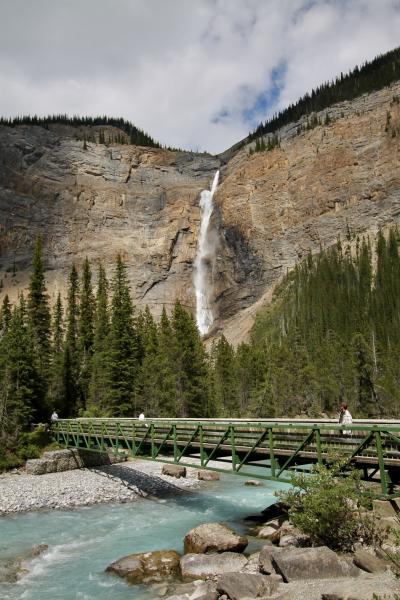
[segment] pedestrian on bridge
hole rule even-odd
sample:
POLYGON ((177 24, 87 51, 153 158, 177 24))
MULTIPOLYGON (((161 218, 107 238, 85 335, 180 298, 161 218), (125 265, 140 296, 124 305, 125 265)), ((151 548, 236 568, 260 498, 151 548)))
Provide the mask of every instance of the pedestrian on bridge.
MULTIPOLYGON (((339 423, 344 425, 348 425, 352 423, 353 421, 352 416, 349 410, 348 411, 348 406, 346 403, 342 403, 341 407, 340 408, 339 419, 339 423)), ((342 431, 343 435, 351 435, 351 431, 349 430, 344 430, 342 431)))

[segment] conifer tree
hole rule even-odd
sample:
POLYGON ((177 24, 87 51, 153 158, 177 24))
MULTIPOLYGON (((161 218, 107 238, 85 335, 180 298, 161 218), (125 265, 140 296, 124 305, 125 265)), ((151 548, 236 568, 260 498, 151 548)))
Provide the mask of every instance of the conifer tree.
POLYGON ((224 335, 222 335, 215 346, 214 351, 214 361, 213 366, 214 374, 213 381, 214 383, 213 396, 216 406, 220 407, 221 417, 226 417, 239 414, 239 405, 238 392, 239 388, 238 371, 235 354, 233 347, 229 344, 224 335))
POLYGON ((89 262, 86 256, 83 267, 81 280, 80 295, 80 307, 78 327, 78 343, 80 370, 79 373, 79 385, 82 398, 83 407, 85 408, 87 404, 91 374, 91 366, 93 350, 94 332, 94 323, 95 301, 92 286, 92 276, 89 262))
POLYGON ((108 410, 107 405, 108 390, 107 375, 107 366, 109 326, 108 291, 108 283, 104 267, 100 263, 98 274, 98 279, 96 299, 96 308, 94 324, 94 334, 93 351, 92 368, 89 395, 89 410, 91 414, 101 416, 107 414, 108 410))
POLYGON ((0 434, 2 438, 7 434, 16 440, 21 432, 27 428, 32 418, 37 416, 34 405, 36 404, 38 391, 37 387, 38 379, 33 358, 33 350, 32 339, 29 333, 27 320, 27 312, 24 298, 21 294, 18 306, 14 307, 7 331, 1 342, 2 350, 1 370, 0 407, 0 434))
POLYGON ((66 330, 63 363, 63 402, 66 415, 71 416, 77 416, 78 410, 82 408, 79 386, 78 383, 80 370, 79 359, 78 334, 79 310, 79 281, 77 269, 73 264, 69 276, 69 284, 67 301, 66 320, 66 330))
POLYGON ((11 306, 8 295, 6 294, 3 300, 2 306, 0 314, 0 336, 4 335, 7 332, 9 324, 11 320, 11 306))
MULTIPOLYGON (((29 286, 28 303, 29 325, 32 337, 32 341, 36 363, 36 369, 39 379, 40 396, 44 399, 47 393, 50 363, 50 342, 51 330, 50 332, 51 319, 44 277, 44 268, 42 258, 42 238, 39 236, 36 241, 33 254, 31 275, 29 286)), ((45 418, 45 414, 41 414, 38 407, 40 418, 45 418)))
POLYGON ((176 301, 173 314, 172 325, 174 336, 174 357, 176 368, 176 393, 178 405, 182 416, 192 418, 207 416, 208 398, 207 366, 206 355, 197 327, 191 315, 185 311, 179 301, 176 301))
POLYGON ((175 351, 174 332, 164 306, 158 328, 158 341, 157 366, 156 372, 157 376, 156 385, 156 395, 158 403, 159 416, 172 418, 181 416, 180 407, 177 400, 177 376, 175 360, 175 351))
POLYGON ((142 357, 138 377, 139 381, 137 394, 140 402, 140 406, 135 406, 135 413, 139 412, 143 412, 147 415, 156 417, 160 415, 159 397, 158 394, 158 359, 159 355, 157 326, 147 305, 137 321, 137 331, 140 342, 142 357))
POLYGON ((107 381, 108 409, 110 415, 131 416, 134 409, 134 398, 137 387, 137 340, 133 322, 133 309, 125 266, 120 255, 118 255, 115 271, 112 283, 112 293, 110 330, 108 338, 107 365, 107 381))
POLYGON ((52 356, 51 371, 49 393, 49 399, 53 405, 50 410, 57 409, 59 412, 63 402, 64 385, 63 378, 64 352, 64 333, 63 310, 60 293, 59 292, 53 311, 52 334, 52 356))

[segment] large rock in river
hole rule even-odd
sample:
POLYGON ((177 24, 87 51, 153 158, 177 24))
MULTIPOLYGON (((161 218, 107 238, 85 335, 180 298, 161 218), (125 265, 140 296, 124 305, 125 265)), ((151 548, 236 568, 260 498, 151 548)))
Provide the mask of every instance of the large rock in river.
POLYGON ((234 573, 242 570, 246 565, 248 561, 243 555, 231 552, 216 554, 187 554, 181 558, 180 563, 182 577, 185 579, 204 579, 226 573, 234 573))
POLYGON ((223 552, 229 551, 234 552, 241 552, 246 548, 248 541, 246 537, 238 534, 224 524, 218 523, 206 523, 194 528, 187 533, 184 539, 184 553, 192 553, 223 552))
POLYGON ((217 591, 226 595, 231 600, 239 600, 265 597, 270 595, 277 590, 278 585, 276 581, 266 575, 245 573, 229 573, 218 578, 217 591))
POLYGON ((290 582, 294 580, 317 579, 357 576, 361 572, 358 568, 351 564, 344 558, 339 557, 334 551, 325 546, 312 548, 297 548, 293 547, 272 549, 271 554, 272 563, 276 571, 281 574, 285 582, 290 582))
POLYGON ((178 574, 180 556, 175 550, 166 550, 164 551, 157 551, 142 553, 135 553, 122 558, 112 563, 106 568, 106 572, 113 573, 125 579, 132 584, 147 583, 153 581, 158 581, 178 574))

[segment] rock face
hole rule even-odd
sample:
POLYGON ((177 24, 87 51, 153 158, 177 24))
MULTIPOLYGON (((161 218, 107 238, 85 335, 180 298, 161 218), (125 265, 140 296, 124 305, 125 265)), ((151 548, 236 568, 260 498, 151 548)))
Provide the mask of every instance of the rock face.
POLYGON ((178 574, 180 556, 175 550, 168 550, 166 551, 156 551, 152 552, 131 554, 112 563, 106 568, 106 572, 115 574, 125 579, 132 584, 146 583, 154 581, 158 581, 178 574))
POLYGON ((386 126, 387 112, 396 126, 400 119, 400 109, 392 97, 400 94, 400 82, 378 92, 336 105, 320 114, 323 122, 327 112, 331 122, 297 135, 298 122, 280 130, 281 148, 248 156, 249 146, 214 157, 208 155, 122 145, 101 145, 89 142, 85 151, 82 141, 75 140, 75 128, 52 126, 47 129, 32 126, 0 127, 0 242, 2 293, 9 293, 12 301, 27 283, 30 258, 34 241, 39 233, 43 233, 49 295, 53 301, 58 291, 65 295, 66 274, 73 261, 79 266, 86 256, 94 263, 101 260, 109 270, 118 252, 127 264, 134 302, 139 306, 148 304, 155 316, 179 298, 186 307, 194 310, 193 269, 199 225, 199 197, 201 190, 208 188, 215 171, 221 168, 220 184, 214 197, 215 209, 212 218, 216 248, 209 275, 213 285, 215 327, 222 326, 230 341, 239 341, 251 325, 253 312, 268 295, 275 282, 302 257, 336 241, 339 234, 373 232, 400 219, 399 137, 386 126))
POLYGON ((248 541, 246 537, 239 535, 225 525, 218 523, 207 523, 198 526, 189 531, 184 538, 184 550, 185 554, 190 553, 225 552, 241 552, 246 548, 248 541))
POLYGON ((180 563, 182 577, 185 579, 204 579, 226 573, 234 573, 243 569, 247 563, 247 559, 242 555, 231 552, 226 552, 219 554, 187 554, 181 558, 180 563))

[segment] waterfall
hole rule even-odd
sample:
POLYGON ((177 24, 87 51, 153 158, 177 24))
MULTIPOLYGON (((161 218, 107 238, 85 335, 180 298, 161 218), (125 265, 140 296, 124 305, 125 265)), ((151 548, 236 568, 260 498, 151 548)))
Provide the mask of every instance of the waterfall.
POLYGON ((213 321, 213 314, 210 306, 209 293, 209 289, 207 285, 207 266, 214 251, 214 245, 209 237, 209 225, 213 207, 212 202, 214 194, 218 184, 219 174, 218 170, 214 177, 210 190, 202 190, 200 197, 200 202, 201 220, 197 250, 194 266, 194 284, 196 299, 196 322, 201 335, 205 335, 208 331, 213 321))

